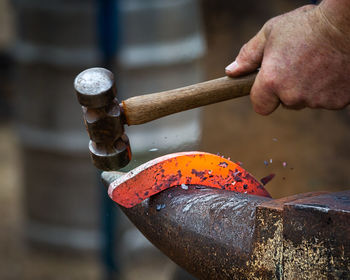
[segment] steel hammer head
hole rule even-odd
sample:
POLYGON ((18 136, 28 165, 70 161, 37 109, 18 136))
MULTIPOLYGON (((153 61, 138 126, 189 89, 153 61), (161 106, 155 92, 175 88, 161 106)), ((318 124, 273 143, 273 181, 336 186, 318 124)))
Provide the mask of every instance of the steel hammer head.
POLYGON ((101 170, 117 170, 127 165, 131 159, 131 150, 129 140, 124 131, 124 123, 120 106, 116 96, 116 88, 113 73, 106 69, 102 68, 90 68, 80 73, 76 78, 74 82, 75 89, 79 103, 82 105, 84 118, 84 122, 91 140, 89 144, 89 148, 94 165, 101 170))

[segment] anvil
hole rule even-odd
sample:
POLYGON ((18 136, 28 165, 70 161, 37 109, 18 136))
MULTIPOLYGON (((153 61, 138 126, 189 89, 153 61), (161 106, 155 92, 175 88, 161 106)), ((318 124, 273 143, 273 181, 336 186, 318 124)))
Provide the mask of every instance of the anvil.
MULTIPOLYGON (((122 210, 143 234, 168 257, 199 279, 348 279, 350 270, 350 191, 333 193, 321 192, 305 193, 279 199, 275 199, 265 196, 243 193, 195 184, 188 184, 185 189, 180 185, 162 191, 144 200, 131 208, 120 206, 122 210)), ((103 172, 102 178, 106 186, 116 188, 115 183, 125 174, 118 172, 103 172)), ((135 180, 131 183, 137 189, 139 181, 135 180)))

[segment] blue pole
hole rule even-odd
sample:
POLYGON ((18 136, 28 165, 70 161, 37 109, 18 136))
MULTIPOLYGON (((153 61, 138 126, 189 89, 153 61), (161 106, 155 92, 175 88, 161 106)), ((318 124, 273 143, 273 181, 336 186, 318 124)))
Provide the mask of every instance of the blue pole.
POLYGON ((98 45, 102 58, 102 62, 104 67, 108 66, 113 68, 113 61, 118 49, 119 30, 118 25, 118 0, 97 0, 97 33, 98 45))
POLYGON ((119 279, 120 269, 116 248, 115 238, 118 225, 118 212, 116 208, 115 203, 109 198, 107 194, 106 189, 101 180, 101 173, 99 172, 98 176, 99 182, 99 186, 98 190, 101 198, 101 207, 100 211, 101 215, 101 231, 102 239, 101 258, 103 267, 103 271, 104 275, 103 279, 110 280, 114 280, 119 279))
MULTIPOLYGON (((103 279, 110 280, 119 278, 120 271, 119 266, 115 239, 118 223, 118 212, 112 200, 108 196, 105 187, 101 181, 101 174, 99 171, 98 178, 100 187, 99 191, 101 195, 101 230, 102 240, 101 257, 104 271, 104 275, 103 279)), ((98 46, 101 57, 101 65, 113 72, 115 56, 118 50, 119 33, 118 22, 118 0, 97 0, 97 36, 98 46)))

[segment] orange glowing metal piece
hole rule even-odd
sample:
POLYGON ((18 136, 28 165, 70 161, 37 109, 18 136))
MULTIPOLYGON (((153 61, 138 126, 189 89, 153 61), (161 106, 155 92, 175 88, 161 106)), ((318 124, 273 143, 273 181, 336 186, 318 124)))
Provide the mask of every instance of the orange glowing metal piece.
POLYGON ((265 189, 257 180, 239 165, 222 157, 208 153, 200 152, 183 152, 163 156, 150 161, 136 168, 118 179, 111 184, 108 191, 110 197, 119 204, 127 208, 133 207, 149 197, 171 187, 182 185, 182 184, 189 185, 193 184, 256 195, 270 197, 269 193, 265 189))

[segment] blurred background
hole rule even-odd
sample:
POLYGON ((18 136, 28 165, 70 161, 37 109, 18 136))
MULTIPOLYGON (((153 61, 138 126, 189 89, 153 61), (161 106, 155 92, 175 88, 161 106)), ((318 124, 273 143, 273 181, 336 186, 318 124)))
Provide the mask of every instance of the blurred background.
MULTIPOLYGON (((169 89, 223 76, 225 66, 232 62, 243 44, 250 39, 269 18, 309 3, 309 1, 275 0, 258 1, 190 0, 70 0, 0 0, 0 211, 2 218, 0 224, 0 279, 187 279, 185 273, 148 243, 107 198, 106 192, 99 182, 99 174, 90 161, 87 148, 88 138, 83 125, 81 109, 75 97, 73 81, 77 74, 88 67, 105 66, 116 73, 119 100, 135 95, 169 89)), ((128 169, 160 155, 181 150, 200 150, 220 154, 243 163, 243 167, 259 179, 274 172, 276 176, 266 187, 275 198, 302 192, 322 190, 334 191, 348 189, 350 184, 350 114, 349 109, 338 111, 311 110, 291 111, 280 108, 270 116, 262 117, 253 112, 247 97, 183 113, 128 130, 135 157, 128 169)))

